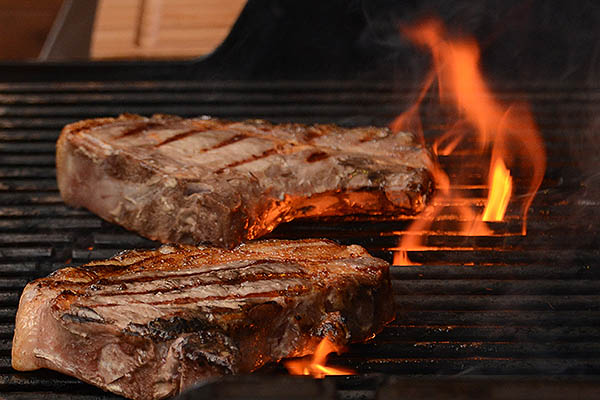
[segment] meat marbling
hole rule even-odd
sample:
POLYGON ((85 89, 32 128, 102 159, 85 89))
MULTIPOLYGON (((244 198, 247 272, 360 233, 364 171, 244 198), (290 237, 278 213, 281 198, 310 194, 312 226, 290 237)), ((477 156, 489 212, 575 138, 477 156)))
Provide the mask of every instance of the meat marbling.
POLYGON ((159 115, 149 118, 133 115, 123 115, 118 118, 102 118, 83 121, 66 126, 57 143, 57 176, 61 195, 67 204, 84 207, 104 218, 151 239, 167 243, 209 244, 230 248, 245 240, 257 238, 269 232, 281 222, 301 217, 330 216, 357 214, 380 215, 416 213, 422 210, 432 190, 430 153, 408 132, 393 132, 386 128, 365 127, 348 129, 332 125, 273 124, 263 121, 230 122, 206 117, 190 119, 159 115))
POLYGON ((380 330, 394 315, 388 263, 370 256, 361 246, 342 246, 326 240, 311 239, 298 241, 265 240, 243 244, 232 250, 190 245, 166 245, 156 250, 128 251, 108 260, 92 262, 84 266, 65 268, 28 284, 22 295, 17 313, 12 352, 12 367, 23 371, 48 368, 68 374, 107 390, 135 399, 158 399, 173 395, 199 380, 223 374, 250 372, 270 361, 312 353, 321 338, 327 337, 339 344, 365 340, 380 330))

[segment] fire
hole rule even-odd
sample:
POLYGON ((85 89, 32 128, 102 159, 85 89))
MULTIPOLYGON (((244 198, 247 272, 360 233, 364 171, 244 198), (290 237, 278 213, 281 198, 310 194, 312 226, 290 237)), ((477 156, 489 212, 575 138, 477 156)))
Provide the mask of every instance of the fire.
POLYGON ((488 196, 482 213, 459 197, 459 187, 474 187, 461 182, 466 179, 458 174, 451 183, 447 174, 437 164, 433 169, 433 176, 436 183, 437 191, 429 206, 404 235, 394 256, 394 264, 411 265, 406 251, 423 249, 422 241, 435 219, 450 212, 458 222, 457 233, 464 235, 488 235, 492 232, 485 222, 502 221, 505 217, 512 195, 518 193, 521 200, 522 235, 526 233, 526 219, 527 211, 543 178, 546 162, 544 146, 532 116, 525 106, 515 104, 506 106, 496 100, 484 80, 479 68, 479 49, 474 41, 467 39, 454 40, 447 37, 443 25, 436 20, 430 20, 416 26, 402 29, 402 33, 417 45, 425 48, 431 53, 433 62, 432 70, 428 75, 414 105, 394 120, 390 125, 392 130, 407 130, 423 134, 418 108, 436 81, 441 105, 445 110, 452 109, 457 117, 448 128, 432 145, 433 152, 438 156, 448 156, 459 149, 463 151, 473 142, 477 145, 470 149, 481 154, 482 170, 487 164, 488 174, 487 184, 488 196), (529 176, 529 184, 526 188, 514 187, 511 170, 520 170, 520 175, 529 176), (475 140, 467 140, 475 133, 475 140))
POLYGON ((300 359, 287 361, 284 364, 290 374, 295 375, 310 375, 316 378, 322 379, 327 375, 353 375, 354 371, 348 369, 344 369, 336 367, 330 367, 326 366, 326 360, 328 355, 333 352, 339 353, 342 350, 327 338, 324 338, 317 347, 314 354, 309 357, 305 357, 300 359))
POLYGON ((502 160, 497 160, 493 167, 493 171, 490 175, 491 180, 488 201, 482 217, 482 221, 501 221, 503 220, 512 190, 512 179, 510 175, 510 171, 506 168, 502 160))

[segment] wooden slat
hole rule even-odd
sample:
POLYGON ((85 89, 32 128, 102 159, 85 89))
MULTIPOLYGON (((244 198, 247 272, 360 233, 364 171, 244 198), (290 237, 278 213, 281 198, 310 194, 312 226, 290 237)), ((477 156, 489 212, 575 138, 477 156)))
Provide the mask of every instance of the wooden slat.
POLYGON ((221 43, 227 35, 245 3, 243 0, 99 0, 91 46, 91 57, 97 59, 150 58, 187 58, 200 56, 209 53, 221 43))

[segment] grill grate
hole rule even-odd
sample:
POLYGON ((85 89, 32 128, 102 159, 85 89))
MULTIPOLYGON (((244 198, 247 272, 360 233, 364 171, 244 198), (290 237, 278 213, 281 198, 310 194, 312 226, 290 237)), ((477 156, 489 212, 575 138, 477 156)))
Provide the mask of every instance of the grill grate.
MULTIPOLYGON (((390 375, 412 376, 417 374, 481 376, 498 375, 600 375, 600 273, 597 231, 593 228, 586 231, 566 223, 574 212, 571 196, 578 188, 576 167, 564 154, 570 130, 585 129, 584 119, 590 110, 600 110, 600 91, 552 85, 528 87, 505 85, 498 88, 502 101, 529 99, 550 151, 547 176, 529 214, 529 236, 520 236, 520 223, 514 219, 492 225, 495 235, 483 237, 458 236, 434 225, 425 250, 411 253, 411 259, 425 265, 391 268, 398 313, 396 321, 369 343, 352 345, 347 353, 330 358, 332 363, 357 369, 358 377, 327 378, 336 384, 338 397, 374 397, 383 377, 390 375), (556 107, 566 112, 557 116, 556 107)), ((63 205, 55 182, 54 145, 63 125, 81 119, 130 112, 146 114, 167 113, 189 116, 206 114, 230 119, 263 118, 276 122, 333 123, 345 125, 385 125, 411 102, 414 87, 364 82, 169 82, 0 84, 0 390, 6 398, 101 399, 115 397, 72 378, 48 371, 20 373, 10 368, 10 348, 19 294, 27 282, 66 265, 78 265, 93 259, 109 257, 124 249, 156 246, 156 244, 103 221, 88 212, 63 205)), ((393 221, 343 221, 333 218, 317 221, 296 221, 277 228, 271 237, 328 237, 346 244, 356 243, 364 246, 373 254, 391 261, 398 236, 413 220, 404 216, 393 221)), ((468 154, 441 158, 441 162, 450 171, 457 166, 468 168, 472 160, 468 154)), ((471 186, 458 189, 479 206, 486 194, 484 187, 471 186)), ((440 127, 443 115, 427 112, 425 126, 440 127)), ((600 200, 577 204, 582 215, 600 205, 600 200)), ((258 374, 282 373, 281 365, 269 365, 258 374)), ((427 133, 435 136, 437 128, 427 133)))

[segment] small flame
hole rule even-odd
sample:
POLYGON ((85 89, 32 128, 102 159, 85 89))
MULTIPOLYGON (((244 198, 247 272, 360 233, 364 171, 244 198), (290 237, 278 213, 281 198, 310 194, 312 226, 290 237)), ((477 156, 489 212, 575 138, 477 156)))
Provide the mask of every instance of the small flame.
POLYGON ((290 374, 295 375, 310 375, 316 378, 321 379, 328 375, 353 375, 354 371, 348 369, 344 369, 336 367, 330 367, 326 366, 326 360, 328 355, 333 352, 339 353, 342 350, 327 338, 324 338, 317 347, 314 354, 312 356, 299 359, 286 361, 284 364, 290 374))
MULTIPOLYGON (((468 146, 466 139, 475 131, 477 147, 473 149, 482 155, 482 169, 489 165, 488 196, 483 213, 479 213, 458 196, 457 182, 466 179, 459 174, 451 183, 449 177, 438 164, 431 168, 437 191, 424 213, 411 225, 399 244, 394 255, 394 265, 415 265, 408 257, 407 251, 423 249, 422 241, 436 218, 451 211, 458 222, 458 232, 463 235, 488 235, 492 233, 485 222, 503 221, 513 192, 519 193, 523 199, 521 207, 522 234, 526 234, 526 219, 527 211, 543 178, 546 162, 544 146, 532 116, 526 107, 516 105, 504 106, 495 99, 487 86, 479 69, 479 49, 475 42, 467 39, 453 40, 446 37, 444 26, 439 21, 432 19, 415 26, 402 29, 402 33, 416 44, 429 50, 432 56, 433 64, 432 70, 427 75, 415 103, 390 124, 392 131, 404 130, 423 135, 422 124, 419 117, 419 108, 433 84, 437 81, 440 102, 445 106, 455 110, 458 117, 431 147, 437 156, 447 156, 468 146), (510 169, 519 169, 522 175, 531 175, 526 193, 522 188, 514 188, 510 169), (523 165, 518 165, 517 160, 521 160, 523 165)), ((465 176, 471 171, 462 171, 465 176)))
POLYGON ((408 251, 402 247, 402 249, 394 252, 393 257, 393 265, 401 265, 405 266, 416 265, 421 265, 420 263, 416 263, 410 260, 408 256, 408 251))
POLYGON ((498 159, 493 168, 493 172, 491 175, 490 190, 486 207, 482 216, 482 221, 501 221, 503 220, 512 190, 512 179, 509 171, 502 160, 498 159))

